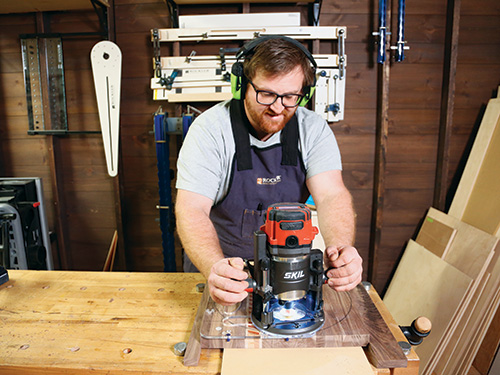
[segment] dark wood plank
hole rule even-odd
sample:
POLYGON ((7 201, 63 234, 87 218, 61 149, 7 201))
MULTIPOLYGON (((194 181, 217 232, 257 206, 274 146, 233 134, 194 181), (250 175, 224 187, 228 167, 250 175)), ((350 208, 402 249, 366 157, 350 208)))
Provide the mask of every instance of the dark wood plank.
MULTIPOLYGON (((389 125, 388 118, 389 109, 390 77, 391 68, 390 61, 390 55, 386 46, 384 46, 386 56, 385 60, 377 65, 377 112, 375 142, 373 194, 371 218, 371 226, 369 250, 368 265, 367 269, 368 281, 375 282, 377 277, 378 257, 383 219, 385 184, 385 175, 387 156, 388 134, 389 125)), ((391 12, 389 10, 386 16, 387 25, 391 25, 391 12)), ((387 1, 387 8, 391 10, 391 1, 387 1)), ((390 38, 387 38, 387 43, 390 43, 390 38)))
POLYGON ((436 175, 433 206, 442 211, 445 209, 447 188, 447 179, 449 172, 449 150, 455 98, 455 77, 457 64, 459 31, 460 23, 460 12, 461 0, 448 0, 445 48, 446 53, 444 57, 442 90, 441 101, 441 108, 438 149, 437 158, 436 175))
POLYGON ((366 309, 365 313, 368 321, 367 328, 370 333, 370 342, 365 351, 370 362, 377 368, 392 368, 407 367, 407 359, 383 318, 366 291, 362 286, 358 286, 359 293, 366 309))

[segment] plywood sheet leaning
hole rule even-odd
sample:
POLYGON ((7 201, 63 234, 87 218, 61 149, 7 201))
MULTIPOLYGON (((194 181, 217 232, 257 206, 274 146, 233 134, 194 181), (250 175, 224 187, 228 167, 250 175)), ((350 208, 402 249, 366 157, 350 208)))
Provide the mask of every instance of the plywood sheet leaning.
POLYGON ((425 367, 435 349, 456 313, 472 282, 471 278, 431 252, 415 242, 410 240, 384 298, 384 302, 396 321, 401 325, 409 325, 417 316, 426 316, 433 322, 432 333, 415 349, 420 359, 421 369, 425 367))
POLYGON ((469 320, 466 325, 459 342, 452 356, 449 357, 449 361, 443 369, 443 374, 467 374, 469 369, 490 324, 499 306, 500 270, 500 255, 498 249, 484 276, 484 287, 481 293, 476 295, 475 300, 471 303, 472 309, 469 320))
MULTIPOLYGON (((500 345, 500 310, 497 311, 488 330, 488 333, 485 338, 481 344, 477 353, 474 359, 472 366, 476 369, 481 373, 488 373, 488 370, 491 366, 494 361, 497 350, 500 345)), ((500 370, 496 373, 500 373, 500 370)))
MULTIPOLYGON (((473 309, 485 286, 488 277, 487 271, 500 239, 481 230, 443 213, 431 207, 426 218, 438 221, 448 228, 452 228, 456 231, 454 238, 448 245, 447 251, 442 255, 442 259, 470 277, 473 281, 453 320, 448 327, 432 356, 424 373, 431 373, 435 368, 439 374, 449 360, 455 356, 456 347, 462 344, 461 338, 466 327, 469 322, 473 309)), ((449 229, 444 229, 445 233, 449 233, 449 229)), ((420 231, 426 230, 423 225, 420 231)))
POLYGON ((449 211, 450 215, 479 228, 492 235, 500 236, 500 201, 498 193, 500 188, 500 98, 496 98, 489 101, 465 168, 449 211))
MULTIPOLYGON (((494 249, 500 240, 494 236, 460 220, 431 207, 427 213, 426 220, 430 219, 442 223, 442 227, 446 227, 446 236, 453 229, 453 234, 450 238, 446 251, 443 252, 441 258, 451 265, 455 267, 472 278, 477 278, 484 271, 490 260, 494 249)), ((423 229, 425 229, 423 225, 417 237, 417 243, 423 229)))
POLYGON ((296 374, 321 375, 332 373, 340 374, 361 375, 373 374, 372 369, 361 347, 341 347, 339 348, 298 348, 285 350, 281 348, 257 349, 228 349, 224 350, 221 375, 228 375, 232 374, 247 375, 263 374, 286 375, 296 374), (242 366, 243 363, 248 363, 249 358, 253 358, 251 366, 242 366))

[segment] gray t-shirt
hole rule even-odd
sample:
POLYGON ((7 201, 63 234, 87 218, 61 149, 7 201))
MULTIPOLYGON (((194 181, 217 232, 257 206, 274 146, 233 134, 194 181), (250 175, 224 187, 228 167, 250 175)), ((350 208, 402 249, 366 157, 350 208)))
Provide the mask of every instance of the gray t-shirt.
MULTIPOLYGON (((177 163, 178 173, 177 177, 176 188, 197 193, 214 200, 214 205, 221 201, 227 193, 230 185, 233 159, 235 155, 235 147, 230 118, 230 101, 225 101, 216 105, 197 117, 189 129, 180 151, 177 163)), ((318 114, 302 107, 298 107, 296 113, 299 126, 299 147, 306 170, 306 179, 329 170, 342 170, 341 158, 337 143, 333 133, 325 121, 318 114)), ((280 131, 265 141, 261 141, 249 134, 251 145, 260 148, 266 148, 280 142, 280 131)))

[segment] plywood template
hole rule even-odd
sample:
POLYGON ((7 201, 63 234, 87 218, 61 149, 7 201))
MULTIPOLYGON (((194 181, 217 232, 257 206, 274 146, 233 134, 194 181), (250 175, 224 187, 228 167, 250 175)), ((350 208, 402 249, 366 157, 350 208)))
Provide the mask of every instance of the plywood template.
POLYGON ((439 257, 442 257, 447 251, 456 234, 456 229, 453 227, 448 225, 429 215, 427 215, 421 227, 416 239, 416 242, 430 251, 439 257))
POLYGON ((500 97, 489 101, 465 168, 450 208, 449 214, 465 222, 475 226, 491 234, 500 236, 500 201, 499 197, 500 183, 500 97))
POLYGON ((199 327, 199 339, 190 338, 187 355, 192 351, 189 347, 191 342, 199 342, 201 348, 300 348, 323 347, 366 346, 367 354, 376 368, 384 368, 407 367, 407 360, 387 325, 375 306, 367 292, 362 285, 358 285, 355 289, 347 293, 334 291, 327 286, 323 286, 325 319, 325 325, 313 337, 286 340, 266 337, 251 325, 248 313, 250 306, 248 302, 243 302, 240 307, 241 311, 236 312, 240 318, 222 322, 226 315, 222 306, 216 306, 211 298, 202 299, 193 327, 193 332, 199 327), (222 338, 229 326, 231 336, 230 340, 222 338), (213 332, 221 332, 220 336, 213 336, 213 332), (247 315, 241 313, 247 309, 247 315))
POLYGON ((431 357, 435 347, 442 337, 456 313, 472 282, 471 278, 431 252, 415 242, 410 240, 384 298, 384 302, 396 321, 401 325, 409 325, 417 316, 425 316, 433 322, 432 333, 415 349, 420 358, 421 368, 424 368, 431 357))
POLYGON ((231 375, 235 374, 242 375, 269 374, 278 375, 323 375, 333 373, 338 374, 361 375, 367 375, 374 373, 361 347, 341 347, 339 348, 316 348, 284 349, 275 348, 265 349, 228 349, 224 350, 221 375, 231 375), (249 358, 252 358, 252 366, 242 366, 243 363, 247 363, 249 358))

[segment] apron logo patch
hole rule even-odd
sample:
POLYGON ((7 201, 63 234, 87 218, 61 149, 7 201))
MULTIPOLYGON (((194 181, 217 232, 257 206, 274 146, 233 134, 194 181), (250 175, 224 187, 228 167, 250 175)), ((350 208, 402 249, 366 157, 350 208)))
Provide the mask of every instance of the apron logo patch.
POLYGON ((281 182, 281 175, 278 175, 278 176, 270 178, 257 178, 257 184, 260 185, 275 185, 280 182, 281 182))

